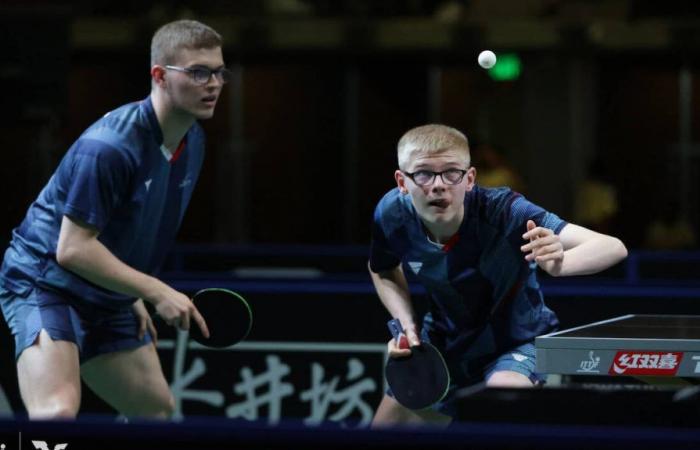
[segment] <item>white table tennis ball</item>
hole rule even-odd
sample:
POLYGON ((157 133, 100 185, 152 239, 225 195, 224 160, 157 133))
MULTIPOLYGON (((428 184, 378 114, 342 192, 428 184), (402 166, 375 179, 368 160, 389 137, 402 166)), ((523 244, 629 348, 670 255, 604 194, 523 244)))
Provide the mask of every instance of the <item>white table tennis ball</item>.
POLYGON ((478 62, 481 67, 485 69, 489 69, 495 65, 497 60, 496 55, 492 51, 488 50, 483 50, 478 56, 478 62))

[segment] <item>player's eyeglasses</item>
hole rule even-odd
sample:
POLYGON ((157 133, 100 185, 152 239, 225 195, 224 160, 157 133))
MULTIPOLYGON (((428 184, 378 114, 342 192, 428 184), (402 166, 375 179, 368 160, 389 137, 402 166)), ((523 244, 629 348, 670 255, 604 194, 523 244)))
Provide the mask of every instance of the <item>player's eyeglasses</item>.
POLYGON ((208 83, 213 75, 222 83, 226 83, 232 79, 232 72, 224 67, 213 70, 207 67, 203 67, 199 66, 195 67, 182 67, 170 65, 166 65, 165 68, 169 70, 173 70, 190 74, 190 75, 196 84, 203 85, 208 83))
POLYGON ((425 170, 421 170, 410 173, 402 170, 402 173, 412 179, 414 183, 420 186, 432 185, 438 175, 441 177, 443 183, 447 185, 455 185, 460 183, 467 172, 467 170, 457 169, 448 169, 441 172, 436 172, 425 170))

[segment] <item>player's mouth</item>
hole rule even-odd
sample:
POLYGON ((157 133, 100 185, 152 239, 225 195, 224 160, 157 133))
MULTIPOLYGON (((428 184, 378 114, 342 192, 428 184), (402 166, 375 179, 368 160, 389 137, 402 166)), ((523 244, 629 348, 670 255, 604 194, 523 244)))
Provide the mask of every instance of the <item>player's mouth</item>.
POLYGON ((431 200, 428 202, 428 206, 434 207, 440 209, 446 209, 450 204, 448 200, 444 199, 440 198, 442 199, 437 199, 431 200))
POLYGON ((202 102, 206 104, 208 106, 215 106, 217 100, 217 96, 215 95, 210 95, 212 96, 207 96, 202 98, 202 102))

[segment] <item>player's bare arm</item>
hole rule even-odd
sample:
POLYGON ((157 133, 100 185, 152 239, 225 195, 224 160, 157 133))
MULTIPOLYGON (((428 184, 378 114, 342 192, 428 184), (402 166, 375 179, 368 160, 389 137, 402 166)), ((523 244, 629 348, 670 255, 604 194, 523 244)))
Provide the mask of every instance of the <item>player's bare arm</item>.
POLYGON ((533 260, 545 271, 554 276, 565 276, 593 274, 603 270, 619 262, 627 256, 627 250, 623 243, 615 237, 596 232, 581 226, 573 224, 567 224, 557 236, 552 230, 542 227, 538 227, 531 219, 527 225, 527 230, 522 237, 528 242, 520 248, 526 254, 525 259, 529 261, 533 260))
POLYGON ((102 287, 122 294, 144 299, 153 305, 160 316, 170 325, 186 330, 190 328, 190 318, 194 319, 204 335, 209 335, 206 323, 189 298, 153 277, 134 269, 120 260, 103 245, 97 238, 99 234, 96 229, 76 219, 63 216, 56 254, 57 262, 65 268, 102 287))
MULTIPOLYGON (((392 317, 398 318, 403 325, 404 331, 410 345, 419 345, 420 341, 415 323, 414 312, 410 297, 410 293, 407 281, 400 265, 392 269, 376 273, 370 269, 369 271, 376 291, 380 299, 392 317)), ((389 354, 391 357, 404 356, 410 354, 409 348, 400 348, 392 338, 388 343, 389 354)))

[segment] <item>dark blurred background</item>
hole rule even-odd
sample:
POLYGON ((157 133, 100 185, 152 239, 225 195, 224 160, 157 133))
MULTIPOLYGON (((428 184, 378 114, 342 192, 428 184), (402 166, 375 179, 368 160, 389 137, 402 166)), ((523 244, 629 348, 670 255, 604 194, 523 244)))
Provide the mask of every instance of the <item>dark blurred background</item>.
MULTIPOLYGON (((699 314, 700 282, 700 198, 698 129, 700 118, 700 2, 688 0, 397 0, 79 1, 3 0, 0 4, 1 143, 0 190, 6 201, 0 220, 0 251, 70 145, 86 127, 111 109, 149 95, 149 49, 152 33, 163 23, 182 18, 198 19, 217 29, 225 39, 224 57, 236 78, 225 88, 214 119, 203 122, 208 140, 206 163, 175 247, 164 268, 163 279, 188 295, 212 285, 234 289, 248 297, 255 312, 255 326, 245 346, 224 357, 190 348, 186 375, 170 329, 162 326, 159 350, 176 395, 188 414, 224 415, 225 407, 240 400, 231 389, 240 367, 262 373, 273 362, 289 364, 295 392, 303 392, 320 369, 345 388, 372 381, 365 395, 355 392, 363 414, 336 416, 333 410, 308 412, 308 401, 283 407, 282 416, 337 420, 355 416, 363 425, 381 396, 387 315, 374 292, 365 269, 370 221, 375 204, 394 184, 397 140, 411 127, 435 121, 457 127, 469 136, 480 185, 508 185, 565 219, 620 237, 632 251, 626 262, 593 277, 542 280, 548 305, 558 313, 563 328, 629 313, 699 314), (488 71, 477 65, 477 54, 486 48, 496 52, 500 64, 488 71), (207 372, 199 381, 196 401, 181 387, 207 372)), ((5 411, 22 411, 13 370, 11 336, 0 320, 0 415, 5 411)), ((103 411, 105 406, 86 396, 84 411, 103 411)), ((418 310, 426 304, 419 287, 413 284, 418 310)), ((273 405, 259 413, 273 423, 273 405)))
POLYGON ((470 138, 481 183, 511 184, 535 202, 572 221, 620 236, 631 248, 687 249, 696 247, 698 227, 698 148, 695 134, 700 118, 697 81, 700 50, 700 4, 692 1, 596 0, 407 0, 123 1, 4 1, 0 7, 0 81, 3 85, 1 130, 4 160, 0 174, 0 189, 7 201, 0 223, 0 235, 5 243, 69 146, 83 130, 106 111, 149 94, 149 38, 159 25, 178 18, 196 18, 213 26, 225 37, 225 61, 236 72, 236 80, 226 87, 214 119, 204 122, 209 141, 206 165, 180 235, 182 243, 224 243, 367 244, 371 213, 377 200, 394 185, 395 143, 406 129, 429 122, 441 122, 462 129, 470 138), (490 49, 519 68, 500 79, 477 65, 476 57, 482 49, 490 49))

